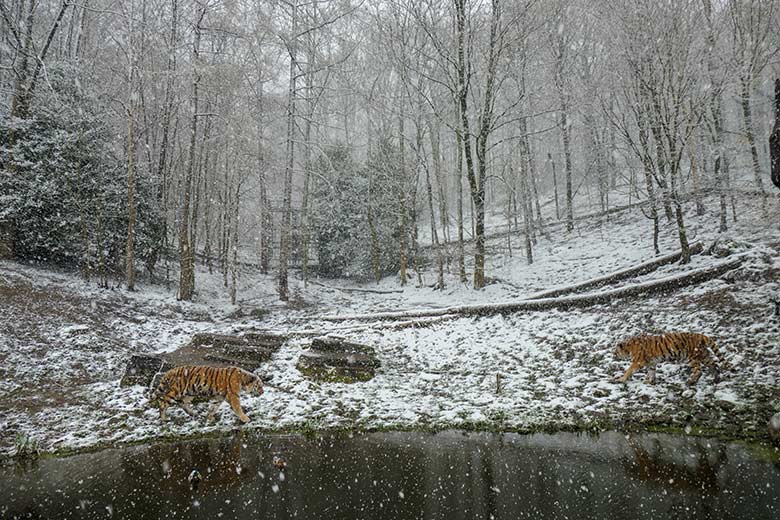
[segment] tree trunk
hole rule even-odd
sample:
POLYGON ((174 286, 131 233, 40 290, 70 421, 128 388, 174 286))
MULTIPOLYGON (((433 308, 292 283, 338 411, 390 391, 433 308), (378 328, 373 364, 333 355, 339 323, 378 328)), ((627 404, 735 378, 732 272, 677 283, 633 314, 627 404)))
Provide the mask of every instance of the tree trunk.
POLYGON ((479 131, 476 137, 477 171, 471 153, 471 133, 468 118, 468 93, 465 75, 466 70, 464 48, 465 24, 465 0, 456 0, 456 16, 458 44, 458 91, 464 134, 464 147, 466 158, 468 179, 475 211, 474 289, 482 289, 485 285, 485 235, 484 231, 485 209, 485 194, 487 171, 487 141, 492 131, 493 119, 492 110, 497 62, 500 53, 498 28, 500 15, 499 0, 492 0, 487 72, 483 97, 483 104, 479 118, 479 131))
POLYGON ((407 228, 406 189, 405 144, 404 139, 404 130, 403 109, 401 109, 401 113, 398 118, 399 165, 399 169, 400 173, 398 181, 399 216, 399 259, 400 267, 399 271, 400 285, 405 286, 407 282, 407 253, 406 248, 407 228))
POLYGON ((34 10, 37 2, 31 0, 27 17, 25 43, 21 67, 21 72, 17 75, 12 102, 11 115, 16 117, 25 118, 29 117, 32 99, 51 43, 59 27, 69 3, 64 1, 62 2, 58 13, 49 31, 47 38, 39 55, 35 56, 35 67, 27 83, 27 57, 35 47, 32 39, 34 20, 34 10))
POLYGON ((439 200, 439 221, 442 231, 442 243, 448 243, 450 239, 449 228, 449 219, 447 211, 447 197, 444 178, 442 171, 441 163, 440 130, 438 122, 435 123, 429 119, 428 123, 431 143, 431 151, 433 158, 434 172, 439 200))
POLYGON ((530 266, 533 262, 532 241, 532 221, 533 215, 531 210, 532 204, 530 199, 528 177, 528 173, 525 165, 521 165, 520 183, 521 203, 523 212, 524 234, 525 246, 527 262, 530 266))
POLYGON ((714 156, 713 165, 715 186, 719 196, 720 209, 719 214, 720 225, 719 232, 727 232, 727 210, 726 193, 729 182, 728 173, 724 171, 725 156, 723 142, 722 107, 719 88, 715 88, 716 82, 717 63, 715 59, 716 39, 716 33, 712 18, 712 9, 711 0, 702 0, 708 27, 707 37, 708 59, 707 67, 710 83, 711 83, 709 101, 710 116, 712 120, 711 138, 714 144, 714 156))
POLYGON ((573 214, 572 169, 570 143, 570 130, 568 126, 567 109, 565 103, 562 103, 561 110, 561 127, 563 138, 564 155, 565 159, 566 183, 566 209, 567 231, 573 231, 574 227, 573 214))
POLYGON ((686 264, 690 262, 691 252, 685 227, 683 213, 678 191, 679 187, 679 166, 684 150, 677 151, 677 137, 680 133, 680 129, 675 122, 673 122, 671 132, 667 135, 667 139, 669 154, 672 159, 670 162, 670 181, 671 187, 670 194, 675 211, 675 216, 678 234, 681 250, 681 264, 686 264))
MULTIPOLYGON (((435 289, 444 289, 445 285, 444 278, 444 265, 441 247, 439 243, 438 234, 436 226, 434 205, 433 200, 433 190, 430 178, 429 168, 425 165, 423 167, 425 171, 425 176, 427 192, 427 196, 430 215, 431 234, 432 238, 432 244, 436 252, 438 277, 435 289)), ((421 146, 422 142, 421 130, 418 129, 418 146, 421 146)), ((421 155, 422 151, 419 147, 417 153, 421 155)))
POLYGON ((555 207, 556 221, 560 221, 560 215, 559 202, 558 189, 556 169, 556 165, 550 153, 548 153, 548 160, 551 164, 553 181, 555 207))
POLYGON ((190 209, 196 153, 197 119, 198 113, 200 73, 198 69, 199 63, 199 52, 201 33, 201 23, 206 11, 206 6, 198 6, 199 10, 196 14, 197 21, 194 28, 195 39, 193 46, 193 73, 192 90, 190 102, 191 106, 190 141, 189 156, 183 189, 183 202, 180 217, 179 243, 180 263, 180 274, 179 299, 187 301, 192 299, 194 292, 194 254, 190 246, 190 209))
POLYGON ((331 322, 352 321, 361 321, 398 320, 411 318, 447 316, 482 316, 557 309, 562 310, 589 307, 602 304, 609 304, 621 298, 635 297, 639 295, 665 294, 683 287, 694 285, 717 278, 741 265, 744 258, 736 257, 701 268, 658 279, 595 292, 554 298, 528 299, 488 305, 465 305, 443 308, 355 315, 343 315, 319 316, 318 319, 331 322))
POLYGON ((292 184, 295 149, 294 145, 296 100, 297 57, 298 1, 293 0, 291 8, 291 40, 288 44, 288 50, 290 58, 287 112, 287 128, 286 139, 287 145, 284 177, 282 219, 280 233, 280 245, 278 275, 278 292, 280 300, 285 301, 289 300, 288 275, 288 266, 291 242, 291 212, 292 184))
POLYGON ((458 100, 458 105, 456 108, 458 115, 458 120, 455 124, 456 144, 457 151, 456 154, 456 171, 458 187, 457 214, 458 252, 458 269, 460 281, 464 284, 467 280, 467 274, 465 268, 463 205, 463 140, 461 131, 462 127, 462 121, 459 115, 460 109, 458 100))
POLYGON ((771 166, 771 179, 775 186, 780 190, 780 79, 775 79, 775 85, 774 116, 774 127, 769 139, 771 166))
POLYGON ((704 215, 705 210, 701 195, 701 185, 698 161, 698 156, 696 144, 695 130, 692 123, 692 115, 689 115, 689 134, 688 153, 690 165, 690 170, 692 185, 692 196, 695 201, 696 209, 696 215, 700 216, 704 215))
POLYGON ((241 177, 239 173, 236 173, 236 186, 234 199, 233 218, 232 232, 233 230, 232 248, 231 275, 230 296, 232 305, 236 305, 237 291, 238 250, 239 211, 240 203, 241 177))
MULTIPOLYGON (((307 102, 307 109, 304 134, 304 180, 300 214, 300 250, 301 268, 304 287, 308 285, 309 271, 309 243, 310 239, 309 220, 309 208, 311 165, 311 153, 312 145, 311 138, 312 124, 315 110, 314 75, 313 69, 315 58, 315 50, 311 32, 307 35, 306 52, 307 71, 305 77, 305 95, 307 102)), ((316 23, 316 9, 312 18, 312 23, 316 23)))
POLYGON ((381 280, 380 249, 378 234, 375 225, 372 208, 373 196, 373 178, 369 172, 368 187, 367 214, 367 221, 369 228, 371 243, 372 265, 376 283, 379 284, 381 280))
POLYGON ((269 272, 270 262, 272 254, 272 226, 273 222, 271 212, 270 202, 267 191, 267 180, 265 168, 265 160, 262 143, 263 131, 263 83, 259 82, 258 88, 257 109, 258 113, 257 118, 257 158, 258 180, 260 196, 260 230, 259 253, 260 269, 261 273, 266 274, 269 272))
POLYGON ((646 190, 650 204, 651 218, 653 222, 653 245, 656 256, 660 253, 659 244, 659 224, 658 205, 656 193, 653 180, 653 167, 651 157, 649 138, 646 119, 644 113, 644 105, 640 103, 637 109, 637 120, 639 139, 641 149, 642 159, 646 190))
POLYGON ((762 194, 765 193, 761 172, 759 159, 753 130, 752 111, 750 101, 751 96, 750 89, 752 81, 749 77, 740 77, 741 91, 741 97, 740 102, 742 111, 745 134, 751 155, 752 168, 754 176, 754 180, 757 188, 762 194))
POLYGON ((157 169, 157 180, 158 184, 157 201, 161 211, 161 219, 154 224, 152 251, 146 267, 151 277, 158 259, 167 252, 168 242, 168 172, 169 168, 168 161, 169 136, 173 111, 174 94, 173 90, 176 65, 177 29, 178 14, 178 0, 171 0, 172 15, 166 75, 166 83, 162 119, 162 134, 157 169))
MULTIPOLYGON (((134 256, 135 234, 136 207, 135 202, 135 184, 134 157, 135 153, 133 125, 133 115, 132 111, 128 106, 127 113, 127 192, 128 214, 128 224, 126 242, 126 284, 127 290, 134 291, 135 275, 134 256)), ((131 81, 131 92, 132 90, 132 79, 131 81)))

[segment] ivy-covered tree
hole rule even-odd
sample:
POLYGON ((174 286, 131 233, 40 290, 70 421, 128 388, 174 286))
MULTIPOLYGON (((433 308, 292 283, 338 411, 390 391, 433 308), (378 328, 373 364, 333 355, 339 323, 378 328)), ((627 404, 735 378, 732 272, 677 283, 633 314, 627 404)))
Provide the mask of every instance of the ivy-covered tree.
MULTIPOLYGON (((79 266, 87 278, 96 272, 105 285, 109 273, 121 272, 127 228, 126 189, 123 159, 114 155, 111 146, 113 138, 98 101, 85 92, 77 80, 78 72, 74 67, 55 65, 48 69, 48 79, 52 90, 35 96, 27 117, 0 117, 0 220, 11 221, 14 231, 14 253, 18 258, 69 266, 79 266)), ((138 259, 142 260, 151 249, 149 233, 150 223, 159 217, 147 201, 154 201, 151 183, 147 179, 138 178, 139 222, 137 231, 138 259)))
POLYGON ((373 278, 397 271, 398 265, 396 252, 397 230, 396 206, 389 183, 395 180, 392 172, 387 169, 380 155, 390 153, 389 144, 385 146, 362 167, 355 163, 348 147, 339 144, 331 147, 315 163, 313 169, 316 181, 313 197, 312 226, 320 273, 326 276, 366 279, 373 278))

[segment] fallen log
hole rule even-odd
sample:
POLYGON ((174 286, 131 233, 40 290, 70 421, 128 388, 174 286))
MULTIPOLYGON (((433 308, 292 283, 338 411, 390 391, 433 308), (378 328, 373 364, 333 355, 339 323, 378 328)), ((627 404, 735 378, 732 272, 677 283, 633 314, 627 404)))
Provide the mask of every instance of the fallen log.
POLYGON ((309 283, 326 288, 332 290, 336 291, 349 292, 354 292, 376 294, 399 294, 403 293, 403 290, 386 290, 374 289, 351 287, 338 287, 332 286, 319 282, 313 280, 309 280, 309 283))
MULTIPOLYGON (((656 258, 652 260, 599 277, 584 281, 573 285, 547 290, 532 294, 524 299, 531 300, 556 297, 579 292, 586 289, 599 288, 617 281, 623 280, 650 273, 665 265, 675 262, 681 259, 682 255, 682 251, 678 251, 674 253, 656 258)), ((701 253, 704 245, 700 242, 696 242, 690 246, 690 252, 692 255, 701 253)))
POLYGON ((703 268, 672 276, 594 293, 553 298, 528 299, 489 305, 469 305, 436 309, 429 309, 371 314, 335 316, 323 316, 318 319, 325 321, 339 322, 343 321, 393 320, 439 316, 455 314, 461 317, 500 314, 522 311, 535 311, 553 309, 565 310, 612 302, 617 299, 633 296, 650 294, 677 289, 713 279, 741 265, 743 258, 738 257, 727 261, 717 263, 703 268))

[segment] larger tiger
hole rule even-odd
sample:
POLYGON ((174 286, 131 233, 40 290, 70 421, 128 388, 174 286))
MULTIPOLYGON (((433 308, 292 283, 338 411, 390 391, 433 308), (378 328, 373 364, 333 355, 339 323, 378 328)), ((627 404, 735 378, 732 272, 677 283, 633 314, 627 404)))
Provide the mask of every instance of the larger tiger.
POLYGON ((702 363, 715 372, 715 382, 719 382, 719 368, 714 358, 718 358, 725 368, 730 368, 714 341, 703 333, 673 332, 660 335, 648 335, 644 334, 628 338, 617 344, 614 353, 616 358, 621 359, 631 358, 632 363, 621 378, 617 381, 625 382, 638 370, 646 366, 648 370, 645 382, 653 385, 655 381, 657 361, 667 358, 686 358, 692 368, 692 372, 687 382, 690 386, 696 384, 702 374, 702 363))
POLYGON ((263 393, 263 384, 259 377, 245 370, 235 367, 227 367, 221 368, 206 366, 179 366, 169 370, 163 375, 157 388, 149 398, 153 402, 159 399, 160 418, 164 423, 166 409, 174 402, 180 405, 187 414, 194 417, 194 413, 190 405, 194 397, 216 398, 218 399, 209 409, 207 418, 210 422, 214 420, 216 411, 223 400, 228 402, 233 410, 242 422, 246 423, 250 420, 243 410, 240 403, 239 394, 243 390, 259 395, 263 393))

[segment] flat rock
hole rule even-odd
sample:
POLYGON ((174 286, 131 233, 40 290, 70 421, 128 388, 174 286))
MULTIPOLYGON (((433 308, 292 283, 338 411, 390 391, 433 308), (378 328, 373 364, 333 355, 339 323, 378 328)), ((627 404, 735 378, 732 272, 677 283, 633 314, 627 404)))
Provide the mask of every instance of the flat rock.
POLYGON ((339 338, 331 337, 319 337, 312 340, 311 349, 315 351, 346 354, 361 354, 369 356, 374 356, 375 352, 374 348, 367 345, 345 341, 339 338))
POLYGON ((147 387, 156 385, 155 376, 161 377, 162 373, 175 366, 188 365, 201 365, 219 367, 236 366, 253 372, 263 363, 269 360, 274 351, 287 339, 280 335, 258 334, 247 334, 240 336, 206 333, 197 333, 189 343, 172 352, 167 353, 134 355, 130 358, 125 373, 120 382, 121 386, 141 385, 147 387))
POLYGON ((207 333, 196 333, 188 345, 193 347, 206 346, 218 347, 237 346, 251 346, 262 347, 272 350, 277 350, 286 340, 285 336, 266 333, 247 333, 240 335, 234 335, 207 333))
POLYGON ((315 338, 310 349, 301 354, 296 366, 305 376, 322 381, 351 383, 369 380, 374 377, 376 369, 381 365, 376 357, 373 348, 367 345, 344 341, 338 338, 326 337, 324 338, 315 338))
POLYGON ((125 386, 140 385, 148 387, 156 374, 163 372, 174 366, 159 356, 151 355, 133 355, 128 362, 127 368, 120 382, 120 386, 125 386))

